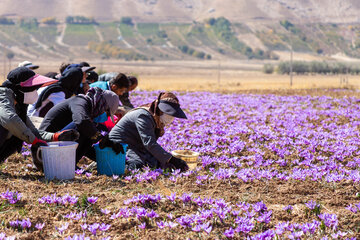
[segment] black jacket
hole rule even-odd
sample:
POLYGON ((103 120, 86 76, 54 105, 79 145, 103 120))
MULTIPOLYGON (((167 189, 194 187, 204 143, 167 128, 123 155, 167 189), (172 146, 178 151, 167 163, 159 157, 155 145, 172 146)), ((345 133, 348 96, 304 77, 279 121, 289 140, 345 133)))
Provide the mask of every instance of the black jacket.
POLYGON ((46 114, 42 123, 39 129, 41 130, 45 130, 49 132, 56 132, 62 130, 66 126, 72 122, 75 123, 80 134, 81 135, 90 138, 94 136, 98 131, 95 124, 91 118, 91 102, 84 98, 80 96, 74 96, 55 106, 46 114))

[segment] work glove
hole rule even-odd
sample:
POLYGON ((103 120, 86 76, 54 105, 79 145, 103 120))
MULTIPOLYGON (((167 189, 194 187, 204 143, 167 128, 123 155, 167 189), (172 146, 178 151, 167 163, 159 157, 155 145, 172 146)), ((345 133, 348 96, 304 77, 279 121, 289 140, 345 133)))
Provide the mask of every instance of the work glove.
POLYGON ((32 144, 31 149, 32 156, 34 165, 35 165, 38 170, 43 171, 43 164, 42 159, 38 159, 37 156, 37 151, 39 147, 44 146, 48 146, 48 144, 44 141, 40 139, 36 138, 35 139, 32 144))
POLYGON ((121 152, 123 154, 125 154, 125 152, 121 143, 113 141, 112 142, 109 138, 109 135, 107 135, 99 142, 99 146, 101 150, 102 149, 106 147, 110 147, 116 154, 119 154, 121 152))
POLYGON ((105 137, 101 134, 101 132, 99 131, 95 133, 91 138, 92 139, 90 139, 93 144, 98 142, 105 137))
POLYGON ((74 141, 78 140, 80 135, 78 131, 73 129, 69 129, 71 130, 66 130, 54 133, 53 138, 52 136, 52 141, 74 141))
POLYGON ((187 171, 189 168, 186 162, 183 160, 179 158, 172 156, 169 161, 168 163, 172 165, 177 169, 180 169, 183 173, 183 171, 187 171))
POLYGON ((35 147, 37 148, 41 146, 48 146, 47 142, 38 138, 34 138, 36 139, 31 143, 32 146, 30 147, 35 147))

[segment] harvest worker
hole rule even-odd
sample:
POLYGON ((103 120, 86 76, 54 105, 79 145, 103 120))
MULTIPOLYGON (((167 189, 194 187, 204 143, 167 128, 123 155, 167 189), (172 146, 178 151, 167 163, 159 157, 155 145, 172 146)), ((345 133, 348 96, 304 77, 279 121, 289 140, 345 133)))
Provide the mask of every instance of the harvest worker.
POLYGON ((126 155, 126 167, 129 169, 134 169, 141 168, 144 166, 166 168, 175 168, 184 171, 188 169, 186 162, 173 156, 162 148, 157 142, 158 138, 164 135, 164 127, 170 125, 174 118, 187 118, 180 106, 178 98, 172 93, 168 92, 164 93, 160 93, 157 99, 151 103, 129 111, 115 126, 100 144, 100 147, 108 146, 113 148, 116 153, 118 148, 116 146, 122 143, 128 144, 128 149, 126 155))
MULTIPOLYGON (((32 147, 37 147, 47 145, 45 141, 72 140, 76 137, 76 131, 69 131, 49 133, 42 131, 38 131, 34 126, 26 114, 26 110, 29 104, 35 103, 38 97, 36 89, 53 83, 57 81, 37 74, 28 68, 24 67, 19 67, 9 72, 6 80, 0 88, 0 161, 3 161, 12 154, 21 150, 23 142, 32 144, 32 147)), ((37 164, 34 159, 35 166, 37 164)))
POLYGON ((46 87, 43 87, 38 90, 39 97, 37 101, 33 104, 29 105, 28 112, 28 116, 44 117, 49 110, 54 106, 60 103, 69 98, 76 93, 78 89, 83 78, 83 71, 79 68, 71 68, 62 75, 60 77, 58 82, 46 87))
MULTIPOLYGON (((129 82, 125 74, 119 73, 116 77, 112 78, 109 82, 100 81, 90 84, 90 87, 98 87, 104 90, 110 90, 120 97, 126 92, 129 87, 129 82)), ((111 124, 105 122, 109 121, 108 117, 105 113, 94 119, 95 122, 99 123, 103 123, 107 126, 111 125, 111 124)), ((113 123, 111 127, 110 127, 111 129, 114 125, 113 123)))
POLYGON ((28 61, 24 61, 20 63, 19 62, 18 67, 26 67, 32 70, 38 69, 40 67, 37 65, 32 64, 32 62, 28 61))
MULTIPOLYGON (((128 108, 134 108, 134 107, 130 101, 129 98, 129 92, 134 90, 138 85, 138 81, 136 77, 134 76, 128 76, 129 86, 126 92, 120 96, 119 95, 120 102, 121 100, 122 105, 128 108)), ((99 82, 108 82, 112 79, 116 77, 119 74, 116 72, 108 72, 110 73, 106 73, 99 76, 98 79, 99 82)))
POLYGON ((89 84, 86 81, 87 75, 88 77, 88 72, 89 72, 95 69, 97 67, 93 67, 83 66, 79 64, 72 64, 68 65, 61 73, 64 74, 69 70, 73 68, 79 68, 81 69, 83 73, 83 77, 82 81, 80 85, 80 87, 77 92, 79 94, 86 94, 89 88, 89 84))
POLYGON ((68 129, 75 129, 81 134, 77 141, 79 144, 76 151, 76 163, 85 155, 89 156, 90 158, 94 159, 94 151, 91 144, 98 142, 103 137, 101 133, 97 128, 96 125, 92 120, 105 112, 112 117, 117 110, 119 103, 118 97, 114 92, 100 89, 101 88, 91 88, 86 95, 81 94, 74 96, 55 106, 46 114, 42 123, 41 124, 39 129, 44 131, 55 132, 68 129))

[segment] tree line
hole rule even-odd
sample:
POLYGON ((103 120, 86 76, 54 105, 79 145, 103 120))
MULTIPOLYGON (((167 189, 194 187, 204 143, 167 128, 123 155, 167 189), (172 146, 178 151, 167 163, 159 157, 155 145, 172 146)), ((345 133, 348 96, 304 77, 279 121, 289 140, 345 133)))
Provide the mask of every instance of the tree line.
MULTIPOLYGON (((334 74, 332 75, 341 74, 351 74, 356 75, 360 74, 360 65, 347 63, 336 62, 314 61, 310 62, 300 61, 294 61, 292 65, 292 72, 299 75, 306 74, 334 74)), ((290 61, 286 61, 284 62, 280 62, 277 66, 270 64, 265 64, 263 68, 263 72, 270 74, 274 72, 281 74, 290 74, 290 61)))

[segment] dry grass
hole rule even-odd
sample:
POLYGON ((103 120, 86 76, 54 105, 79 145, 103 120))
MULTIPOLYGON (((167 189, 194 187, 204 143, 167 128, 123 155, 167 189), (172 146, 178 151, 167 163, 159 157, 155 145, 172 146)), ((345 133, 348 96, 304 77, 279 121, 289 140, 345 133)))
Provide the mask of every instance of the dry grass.
MULTIPOLYGON (((360 76, 345 76, 339 75, 335 76, 313 75, 293 76, 293 86, 290 86, 290 79, 289 75, 268 74, 261 73, 262 66, 261 62, 236 61, 222 62, 219 70, 219 61, 176 61, 136 62, 87 60, 91 65, 97 67, 97 71, 101 70, 108 72, 114 71, 137 75, 139 79, 139 88, 146 90, 164 90, 197 91, 234 92, 248 90, 277 90, 325 88, 354 88, 356 89, 360 87, 360 76), (341 80, 347 79, 346 83, 341 80)), ((47 61, 32 61, 41 66, 37 72, 41 74, 44 74, 50 71, 58 71, 58 68, 62 61, 55 62, 47 61)), ((0 79, 3 79, 4 73, 0 70, 0 79)), ((78 59, 71 62, 78 62, 83 61, 83 59, 78 59)))
POLYGON ((199 91, 218 91, 235 92, 245 90, 270 90, 293 89, 331 88, 360 88, 360 77, 356 76, 351 76, 347 78, 348 80, 346 84, 340 80, 346 78, 346 76, 293 76, 293 85, 290 87, 290 77, 286 75, 267 75, 259 73, 249 72, 251 73, 242 73, 235 76, 232 76, 228 74, 223 74, 223 72, 219 82, 217 75, 191 76, 177 76, 171 75, 151 76, 153 75, 140 76, 140 81, 139 88, 147 90, 155 90, 159 89, 170 90, 199 91))

